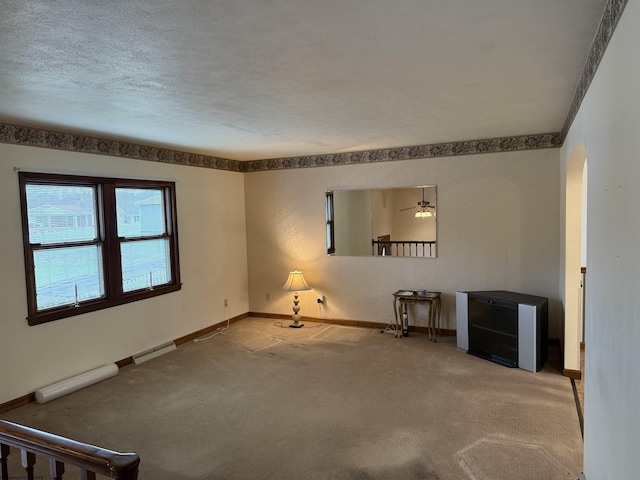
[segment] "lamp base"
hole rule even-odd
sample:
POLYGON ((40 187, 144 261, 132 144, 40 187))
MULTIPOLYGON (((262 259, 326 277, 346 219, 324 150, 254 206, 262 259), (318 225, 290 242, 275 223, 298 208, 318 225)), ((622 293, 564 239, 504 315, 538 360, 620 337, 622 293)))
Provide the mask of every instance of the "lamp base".
POLYGON ((293 323, 288 326, 291 328, 300 328, 304 326, 304 324, 298 323, 293 323))

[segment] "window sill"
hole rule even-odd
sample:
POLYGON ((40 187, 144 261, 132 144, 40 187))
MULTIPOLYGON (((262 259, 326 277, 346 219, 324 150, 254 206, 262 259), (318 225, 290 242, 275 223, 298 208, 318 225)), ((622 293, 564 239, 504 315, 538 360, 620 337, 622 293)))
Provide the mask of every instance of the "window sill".
POLYGON ((78 307, 70 306, 57 308, 36 313, 27 317, 28 325, 33 326, 96 311, 150 298, 181 290, 182 284, 175 284, 155 287, 151 290, 137 291, 125 294, 121 297, 113 299, 101 299, 80 304, 78 307))

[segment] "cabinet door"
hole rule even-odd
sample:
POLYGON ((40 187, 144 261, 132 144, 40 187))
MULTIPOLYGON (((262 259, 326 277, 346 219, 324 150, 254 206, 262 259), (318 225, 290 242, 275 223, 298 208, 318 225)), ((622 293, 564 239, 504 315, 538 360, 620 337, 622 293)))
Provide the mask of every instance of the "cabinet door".
POLYGON ((491 340, 491 355, 493 359, 503 364, 514 367, 518 367, 518 340, 517 336, 509 335, 501 333, 493 332, 491 340))
POLYGON ((491 306, 488 302, 469 297, 468 302, 468 317, 469 351, 470 353, 490 359, 491 355, 491 306))
POLYGON ((492 327, 491 354, 498 361, 506 362, 510 366, 518 366, 518 314, 517 305, 504 305, 496 303, 491 303, 491 323, 492 327))
POLYGON ((518 314, 517 305, 506 302, 469 297, 469 352, 474 354, 511 367, 518 366, 518 314))

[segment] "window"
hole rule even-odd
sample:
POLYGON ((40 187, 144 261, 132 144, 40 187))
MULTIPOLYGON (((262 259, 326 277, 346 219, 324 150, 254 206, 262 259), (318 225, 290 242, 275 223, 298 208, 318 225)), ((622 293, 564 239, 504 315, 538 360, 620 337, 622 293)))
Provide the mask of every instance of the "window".
POLYGON ((28 304, 28 319, 30 326, 135 301, 179 290, 181 286, 179 275, 177 229, 174 183, 166 182, 71 176, 19 172, 28 304))
POLYGON ((327 253, 330 255, 335 253, 334 221, 334 201, 333 192, 328 191, 330 192, 326 192, 326 235, 327 253))

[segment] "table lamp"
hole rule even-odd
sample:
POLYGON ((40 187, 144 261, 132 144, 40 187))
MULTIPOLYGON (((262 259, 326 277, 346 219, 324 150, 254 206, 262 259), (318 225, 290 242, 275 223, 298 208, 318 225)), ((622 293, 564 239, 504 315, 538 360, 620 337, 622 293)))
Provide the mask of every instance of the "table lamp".
POLYGON ((311 289, 304 279, 302 272, 295 270, 290 273, 282 289, 286 291, 294 291, 293 312, 295 313, 292 315, 293 323, 288 326, 292 328, 300 328, 304 326, 303 324, 299 323, 300 317, 299 313, 300 309, 298 297, 298 292, 311 289))

